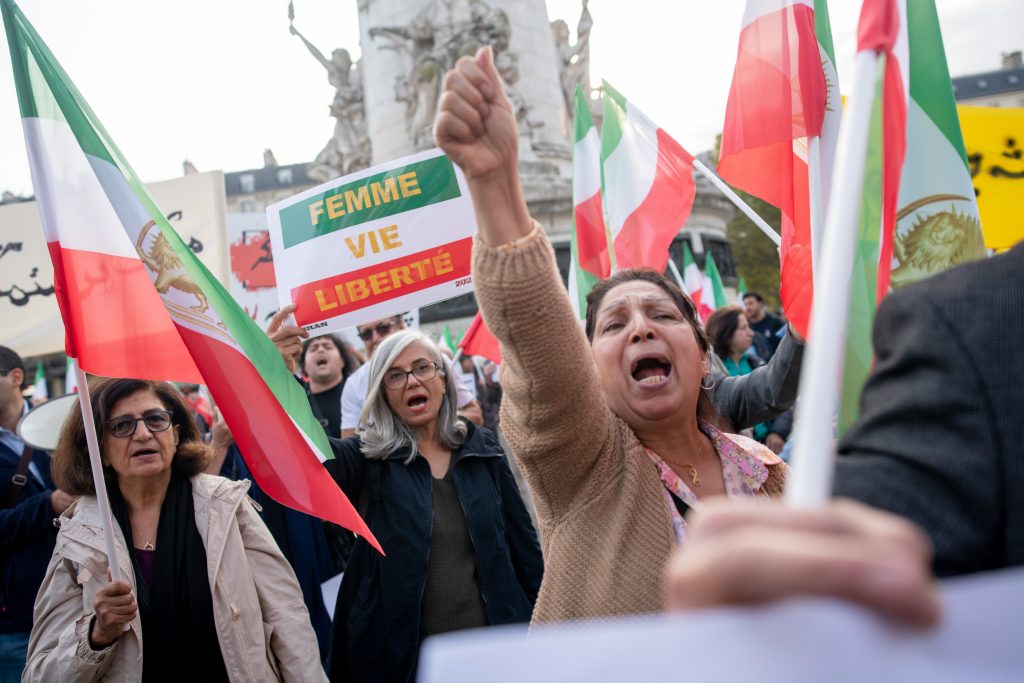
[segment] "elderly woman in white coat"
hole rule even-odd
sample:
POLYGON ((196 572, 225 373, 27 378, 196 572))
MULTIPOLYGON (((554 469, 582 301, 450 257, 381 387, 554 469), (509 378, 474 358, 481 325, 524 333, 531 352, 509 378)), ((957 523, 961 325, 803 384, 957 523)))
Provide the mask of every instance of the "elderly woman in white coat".
POLYGON ((93 388, 92 403, 114 521, 115 546, 122 580, 110 581, 101 521, 90 472, 81 413, 75 410, 65 423, 53 462, 53 476, 62 489, 83 497, 59 518, 60 530, 51 562, 37 597, 24 681, 325 681, 315 637, 297 580, 247 496, 248 485, 201 473, 209 454, 180 395, 167 383, 125 379, 104 380, 93 388))

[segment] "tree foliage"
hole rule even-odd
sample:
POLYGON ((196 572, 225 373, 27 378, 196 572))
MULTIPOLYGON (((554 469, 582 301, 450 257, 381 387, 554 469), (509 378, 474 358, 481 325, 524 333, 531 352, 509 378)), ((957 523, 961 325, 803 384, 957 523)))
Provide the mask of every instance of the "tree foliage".
MULTIPOLYGON (((765 299, 767 306, 772 309, 779 309, 780 268, 778 251, 773 242, 742 212, 737 211, 736 217, 727 224, 727 234, 736 266, 737 274, 745 279, 748 290, 760 293, 765 299)), ((780 229, 781 215, 779 209, 747 193, 737 190, 737 194, 760 216, 776 230, 780 229)))

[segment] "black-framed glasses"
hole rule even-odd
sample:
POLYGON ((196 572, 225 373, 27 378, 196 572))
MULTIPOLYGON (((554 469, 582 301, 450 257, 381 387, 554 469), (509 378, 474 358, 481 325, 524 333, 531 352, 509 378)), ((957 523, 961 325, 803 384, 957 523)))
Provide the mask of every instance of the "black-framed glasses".
POLYGON ((5 377, 14 369, 2 369, 4 370, 0 370, 0 377, 5 377))
POLYGON ((378 322, 375 326, 365 329, 359 330, 357 334, 360 339, 364 341, 369 341, 373 336, 376 331, 377 336, 384 337, 389 334, 396 323, 392 322, 378 322))
POLYGON ((148 430, 152 433, 166 431, 172 425, 172 415, 169 411, 160 410, 150 412, 139 418, 128 416, 121 416, 113 418, 105 423, 111 435, 117 438, 129 438, 136 432, 138 422, 144 422, 148 430))
POLYGON ((409 375, 412 375, 422 382, 428 381, 437 376, 439 367, 437 363, 429 361, 422 361, 415 364, 410 371, 406 371, 396 368, 389 369, 385 374, 384 379, 385 386, 390 389, 399 389, 404 388, 407 384, 409 375))

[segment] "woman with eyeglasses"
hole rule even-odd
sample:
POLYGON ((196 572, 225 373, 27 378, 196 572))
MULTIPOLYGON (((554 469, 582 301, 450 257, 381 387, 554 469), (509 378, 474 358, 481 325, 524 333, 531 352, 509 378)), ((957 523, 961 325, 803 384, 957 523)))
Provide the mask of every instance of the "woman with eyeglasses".
POLYGON ((62 489, 82 498, 60 517, 56 548, 36 600, 24 681, 325 681, 315 637, 296 577, 247 497, 248 484, 202 473, 210 454, 181 395, 167 383, 128 379, 107 379, 93 385, 91 399, 111 509, 121 581, 110 581, 101 519, 97 505, 81 411, 74 409, 66 420, 52 462, 53 478, 62 489))
POLYGON ((457 416, 455 379, 434 342, 420 331, 402 330, 380 341, 369 362, 368 390, 357 437, 332 441, 336 457, 324 464, 359 511, 387 554, 382 557, 360 537, 354 548, 339 591, 328 669, 331 681, 414 681, 420 644, 428 636, 458 630, 528 621, 540 586, 543 564, 536 533, 505 457, 493 433, 457 416))

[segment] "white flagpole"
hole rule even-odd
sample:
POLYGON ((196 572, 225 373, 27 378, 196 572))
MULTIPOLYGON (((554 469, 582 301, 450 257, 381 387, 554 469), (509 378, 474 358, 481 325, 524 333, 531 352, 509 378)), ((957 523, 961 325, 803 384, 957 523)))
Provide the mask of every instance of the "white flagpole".
POLYGON ((879 55, 871 50, 865 50, 856 55, 853 89, 849 101, 849 116, 844 116, 840 130, 836 172, 833 177, 821 255, 820 278, 816 278, 816 288, 810 324, 810 336, 800 380, 801 399, 797 409, 793 461, 786 489, 786 501, 794 506, 811 507, 823 505, 831 496, 835 456, 834 417, 839 391, 843 338, 845 327, 854 249, 859 223, 867 151, 879 55))
POLYGON ((689 296, 682 277, 676 265, 670 256, 668 260, 668 265, 671 272, 673 276, 681 290, 689 296))
POLYGON ((693 159, 693 166, 698 170, 738 208, 770 239, 774 242, 777 247, 781 247, 781 236, 765 221, 725 183, 720 178, 698 159, 693 159))
POLYGON ((78 393, 86 435, 91 467, 103 531, 105 548, 112 581, 121 581, 121 571, 117 560, 109 499, 107 493, 92 409, 89 388, 85 374, 81 369, 76 359, 71 359, 78 386, 78 393))
POLYGON ((819 280, 819 270, 824 221, 823 217, 822 170, 821 139, 819 135, 808 139, 808 158, 809 198, 812 257, 812 270, 815 280, 819 280))

